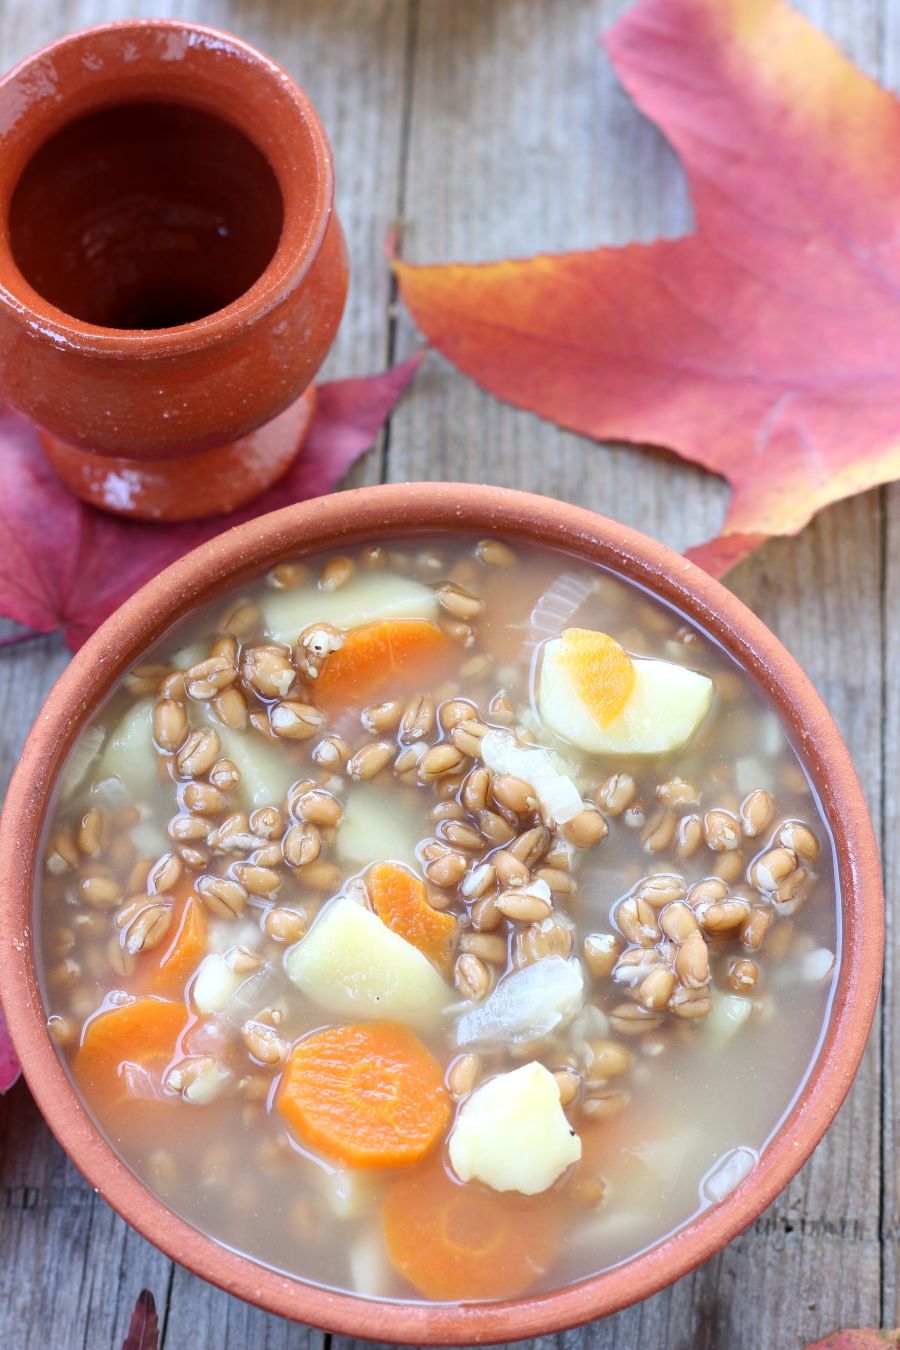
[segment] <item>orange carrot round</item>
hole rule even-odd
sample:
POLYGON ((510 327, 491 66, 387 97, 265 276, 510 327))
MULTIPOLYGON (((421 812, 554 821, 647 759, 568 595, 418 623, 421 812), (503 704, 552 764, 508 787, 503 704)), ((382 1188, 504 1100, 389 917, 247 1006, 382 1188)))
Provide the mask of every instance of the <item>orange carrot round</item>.
POLYGON ((98 1013, 84 1027, 81 1044, 72 1063, 73 1072, 84 1092, 112 1104, 140 1097, 142 1087, 159 1086, 165 1069, 176 1053, 178 1039, 187 1024, 188 1013, 184 1004, 147 995, 98 1013))
POLYGON ((580 701, 589 708, 593 716, 601 726, 607 726, 620 714, 633 690, 636 677, 633 663, 620 644, 608 635, 598 631, 571 628, 563 631, 561 661, 568 673, 580 701))
POLYGON ((555 1194, 531 1198, 491 1192, 452 1180, 439 1164, 395 1183, 382 1207, 381 1218, 388 1255, 395 1270, 426 1298, 443 1301, 513 1297, 523 1293, 547 1271, 558 1253, 561 1208, 555 1194))
POLYGON ((446 973, 451 963, 458 921, 451 914, 437 910, 429 903, 424 883, 408 869, 391 863, 381 863, 373 866, 366 876, 366 886, 375 912, 387 926, 421 951, 440 969, 446 973))
POLYGON ((299 1137, 322 1151, 354 1168, 398 1167, 417 1162, 435 1146, 448 1124, 451 1108, 438 1063, 411 1031, 398 1024, 339 1026, 314 1034, 295 1044, 285 1068, 277 1098, 278 1109, 299 1137))
POLYGON ((205 951, 207 938, 207 922, 204 908, 196 896, 189 892, 182 905, 180 917, 173 939, 163 952, 155 969, 150 972, 148 986, 151 990, 176 995, 182 992, 189 978, 197 967, 205 951))
POLYGON ((401 683, 407 687, 427 682, 439 674, 453 648, 451 640, 433 623, 427 620, 393 619, 363 625, 347 632, 342 647, 328 657, 313 687, 315 702, 327 711, 335 711, 348 704, 367 704, 380 693, 401 683))

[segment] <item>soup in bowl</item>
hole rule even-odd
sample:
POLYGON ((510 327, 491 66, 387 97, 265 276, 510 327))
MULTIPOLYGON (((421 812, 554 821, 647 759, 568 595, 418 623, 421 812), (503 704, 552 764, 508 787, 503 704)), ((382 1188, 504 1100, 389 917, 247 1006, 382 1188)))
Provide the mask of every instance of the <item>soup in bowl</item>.
POLYGON ((92 639, 53 692, 16 775, 3 847, 27 848, 23 895, 6 899, 5 925, 28 908, 35 939, 21 958, 3 957, 11 1026, 39 1101, 77 1163, 129 1220, 198 1272, 278 1311, 351 1332, 418 1341, 530 1335, 608 1312, 674 1279, 749 1223, 799 1166, 829 1124, 862 1052, 879 984, 882 920, 874 843, 847 753, 814 691, 777 641, 724 589, 660 546, 576 508, 498 489, 413 485, 351 493, 278 513, 215 540, 147 586, 92 639))

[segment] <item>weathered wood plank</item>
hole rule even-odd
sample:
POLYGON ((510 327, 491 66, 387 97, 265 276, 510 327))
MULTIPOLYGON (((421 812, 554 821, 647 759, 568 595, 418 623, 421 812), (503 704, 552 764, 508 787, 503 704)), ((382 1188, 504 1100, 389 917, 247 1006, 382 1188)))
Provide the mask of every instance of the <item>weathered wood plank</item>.
MULTIPOLYGON (((570 0, 564 15, 548 1, 341 0, 297 5, 290 0, 196 0, 190 14, 229 27, 267 48, 299 76, 320 108, 334 142, 342 212, 353 252, 354 289, 329 372, 342 375, 379 367, 386 360, 388 283, 380 246, 403 193, 406 220, 403 251, 410 258, 486 258, 678 233, 691 219, 680 174, 669 149, 628 103, 596 44, 596 35, 624 6, 624 0, 570 0), (408 13, 415 14, 415 73, 408 159, 402 186, 399 174, 408 13)), ((898 1320, 897 1251, 896 1102, 888 1096, 884 1135, 886 1262, 879 1290, 879 1054, 875 1044, 840 1119, 813 1160, 755 1228, 674 1289, 603 1323, 559 1338, 565 1346, 657 1350, 791 1350, 834 1325, 877 1321, 881 1293, 888 1323, 898 1320)), ((319 1346, 320 1335, 258 1313, 173 1267, 99 1202, 53 1143, 22 1088, 0 1102, 0 1156, 5 1202, 0 1218, 0 1344, 53 1350, 118 1344, 140 1284, 153 1286, 165 1313, 165 1345, 286 1350, 319 1346)), ((489 479, 580 501, 683 546, 714 533, 725 498, 721 485, 665 456, 593 445, 496 403, 434 358, 391 428, 389 477, 489 479)), ((881 690, 896 742, 900 694, 895 677, 884 685, 876 654, 886 643, 888 672, 897 669, 896 636, 882 621, 882 538, 878 498, 872 494, 830 511, 796 542, 771 545, 735 575, 735 589, 775 628, 809 669, 845 731, 876 813, 881 802, 881 690), (859 652, 873 652, 873 669, 866 669, 859 652)), ((0 9, 0 62, 3 66, 64 29, 127 14, 184 13, 180 0, 70 0, 65 6, 8 0, 0 9)), ((897 0, 808 0, 802 5, 864 66, 897 83, 891 64, 900 16, 897 0)), ((13 731, 0 742, 0 773, 7 775, 25 731, 64 653, 53 641, 0 657, 0 689, 13 731)), ((890 775, 886 819, 889 873, 895 869, 896 791, 890 775)), ((887 614, 898 590, 894 559, 886 576, 887 614)), ((887 493, 895 556, 899 493, 887 493)), ((378 478, 381 464, 373 455, 358 480, 378 478)), ((415 339, 403 319, 398 334, 401 354, 415 339)), ((897 1026, 896 1000, 889 1000, 887 1027, 897 1026)))
MULTIPOLYGON (((484 259, 674 234, 689 228, 690 214, 678 165, 659 136, 629 105, 596 42, 597 32, 625 7, 618 3, 571 3, 560 25, 558 8, 538 0, 515 0, 502 8, 427 0, 419 8, 403 250, 409 260, 484 259)), ((686 1281, 640 1306, 564 1339, 573 1346, 795 1347, 836 1325, 877 1321, 879 1313, 879 1051, 877 1033, 850 1099, 815 1157, 754 1229, 686 1281)), ((388 473, 394 479, 458 477, 523 487, 588 504, 681 547, 715 533, 724 502, 723 486, 667 456, 592 444, 500 405, 435 357, 412 398, 392 420, 388 473)), ((807 668, 828 701, 850 744, 877 818, 881 797, 880 674, 877 655, 883 627, 879 583, 882 552, 878 495, 874 493, 829 512, 797 541, 772 544, 733 577, 734 588, 770 624, 807 668), (859 643, 875 657, 864 671, 849 656, 859 643)), ((879 5, 809 2, 802 7, 864 67, 878 74, 883 43, 879 5)), ((415 339, 405 318, 400 328, 403 350, 415 339)))
POLYGON ((900 1093, 897 1086, 900 1003, 895 982, 900 964, 900 936, 897 919, 897 907, 900 902, 900 800, 895 757, 900 738, 900 680, 897 673, 900 668, 900 635, 896 621, 900 599, 900 490, 895 486, 884 491, 887 531, 885 547, 884 608, 886 619, 883 647, 885 673, 883 734, 885 785, 883 818, 883 866, 885 878, 888 933, 884 983, 882 1154, 883 1168, 882 1225, 883 1255, 882 1324, 891 1328, 900 1324, 900 1170, 896 1153, 900 1142, 900 1093))
MULTIPOLYGON (((388 351, 389 276, 381 244, 396 214, 401 153, 402 92, 406 75, 408 6, 405 0, 319 0, 298 6, 289 1, 261 4, 248 0, 198 0, 187 7, 178 0, 69 0, 64 4, 9 0, 0 6, 0 70, 65 31, 109 19, 184 14, 234 31, 274 54, 308 90, 330 134, 338 168, 338 205, 350 246, 352 281, 346 314, 325 372, 334 378, 384 368, 388 351)), ((98 1198, 65 1159, 22 1087, 0 1102, 0 1172, 4 1202, 0 1218, 0 1345, 26 1350, 66 1350, 118 1345, 124 1336, 134 1299, 144 1283, 152 1288, 159 1302, 167 1347, 218 1350, 317 1350, 323 1335, 258 1312, 179 1269, 139 1237, 98 1198)), ((50 683, 66 661, 61 643, 46 641, 0 655, 0 691, 10 730, 0 741, 0 782, 6 783, 22 740, 50 683)), ((378 481, 381 457, 374 453, 354 475, 354 482, 378 481)))

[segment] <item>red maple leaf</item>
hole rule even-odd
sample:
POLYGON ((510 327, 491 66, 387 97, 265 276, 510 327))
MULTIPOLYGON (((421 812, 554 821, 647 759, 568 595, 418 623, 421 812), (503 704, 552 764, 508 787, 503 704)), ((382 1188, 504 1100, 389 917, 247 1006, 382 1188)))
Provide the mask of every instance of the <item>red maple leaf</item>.
POLYGON ((900 476, 900 104, 847 60, 829 40, 779 0, 640 0, 606 35, 606 48, 629 94, 670 140, 685 167, 696 217, 695 233, 681 239, 481 265, 396 266, 402 297, 431 344, 493 394, 587 436, 663 445, 728 480, 733 491, 722 537, 693 552, 708 569, 720 574, 769 535, 795 533, 827 504, 900 476))
POLYGON ((842 1330, 833 1332, 824 1338, 806 1347, 806 1350, 900 1350, 900 1330, 891 1330, 861 1329, 859 1330, 842 1330))
POLYGON ((127 1334, 122 1346, 122 1350, 159 1350, 159 1326, 154 1297, 149 1290, 143 1289, 137 1298, 127 1334))
POLYGON ((69 647, 75 651, 98 624, 142 584, 188 550, 233 525, 297 501, 325 493, 336 486, 357 458, 368 449, 423 359, 421 353, 379 375, 320 384, 315 417, 304 449, 283 479, 249 505, 227 515, 201 521, 167 525, 129 521, 96 510, 81 503, 59 482, 40 450, 34 429, 14 412, 0 410, 0 613, 39 634, 61 629, 69 647))

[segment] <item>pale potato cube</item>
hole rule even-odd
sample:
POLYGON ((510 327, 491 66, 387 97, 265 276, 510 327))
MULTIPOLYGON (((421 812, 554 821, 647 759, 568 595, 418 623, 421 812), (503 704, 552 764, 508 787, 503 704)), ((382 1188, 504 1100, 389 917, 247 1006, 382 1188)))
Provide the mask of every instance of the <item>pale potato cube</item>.
POLYGON ((433 1025, 449 1002, 450 990, 437 971, 419 950, 388 928, 374 913, 342 895, 327 904, 306 936, 285 954, 285 968, 290 979, 310 998, 327 1012, 353 1019, 403 1021, 419 1027, 433 1025))
POLYGON ((517 1191, 529 1196, 546 1190, 571 1165, 581 1157, 582 1144, 561 1107, 557 1083, 548 1069, 535 1060, 513 1071, 493 1077, 476 1090, 461 1107, 449 1141, 450 1162, 461 1181, 479 1180, 499 1191, 517 1191))
POLYGON ((153 793, 159 782, 157 774, 157 755, 153 741, 153 713, 155 699, 142 699, 129 708, 113 729, 101 757, 94 776, 98 779, 117 777, 135 802, 139 802, 153 793))
POLYGON ((417 867, 415 847, 422 835, 421 825, 393 798, 371 785, 361 785, 352 789, 348 795, 336 840, 336 850, 342 861, 359 869, 379 861, 396 861, 417 867))
POLYGON ((223 756, 231 760, 239 770, 241 779, 236 793, 245 805, 253 808, 280 803, 292 783, 301 775, 296 761, 279 746, 265 740, 255 731, 240 732, 217 724, 223 756))
POLYGON ((563 647, 561 638, 546 644, 541 665, 538 705, 543 724, 563 738, 591 753, 651 755, 667 754, 684 746, 695 733, 710 710, 714 683, 706 676, 672 662, 633 657, 635 684, 622 711, 606 726, 601 725, 579 697, 568 671, 560 659, 563 647))
POLYGON ((249 978, 247 974, 235 972, 224 956, 219 954, 210 954, 201 962, 191 987, 191 996, 194 1004, 198 1011, 204 1014, 211 1014, 221 1012, 232 997, 249 978))
POLYGON ((723 1049, 744 1025, 752 1014, 754 1005, 751 999, 737 995, 728 995, 715 993, 713 997, 712 1009, 702 1022, 702 1033, 711 1046, 718 1050, 723 1049))
POLYGON ((231 1074, 224 1068, 214 1061, 184 1089, 183 1094, 185 1100, 195 1105, 207 1105, 218 1098, 231 1078, 231 1074))
POLYGON ((274 640, 292 645, 302 630, 314 623, 325 622, 343 630, 381 619, 398 618, 433 619, 437 611, 437 601, 434 591, 410 579, 388 573, 365 572, 354 575, 344 586, 333 592, 322 591, 315 585, 305 585, 293 590, 270 591, 261 604, 267 633, 274 640))

